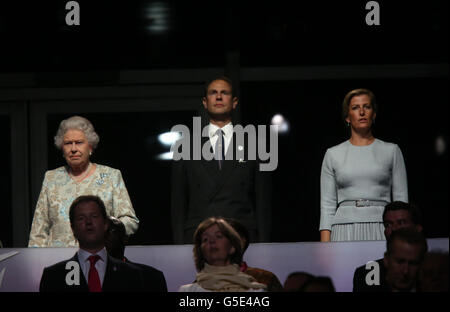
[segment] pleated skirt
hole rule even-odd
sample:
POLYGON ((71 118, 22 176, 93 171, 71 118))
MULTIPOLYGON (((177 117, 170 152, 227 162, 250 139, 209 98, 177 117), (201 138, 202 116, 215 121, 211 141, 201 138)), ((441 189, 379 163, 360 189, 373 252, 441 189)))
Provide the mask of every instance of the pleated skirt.
POLYGON ((361 241, 368 240, 385 240, 384 230, 385 228, 382 222, 366 222, 362 223, 356 223, 338 224, 332 225, 331 232, 331 241, 361 241))

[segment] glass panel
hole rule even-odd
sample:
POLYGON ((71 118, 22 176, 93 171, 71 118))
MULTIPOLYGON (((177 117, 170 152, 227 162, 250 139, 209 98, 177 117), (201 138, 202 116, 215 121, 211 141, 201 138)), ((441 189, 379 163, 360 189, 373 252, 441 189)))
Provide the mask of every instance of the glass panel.
POLYGON ((2 151, 0 154, 0 163, 4 165, 1 171, 0 169, 0 198, 2 199, 2 203, 0 206, 1 215, 0 220, 0 240, 4 247, 12 247, 13 240, 12 237, 12 212, 11 189, 11 183, 12 179, 11 170, 11 133, 10 116, 0 115, 0 139, 2 143, 2 151))

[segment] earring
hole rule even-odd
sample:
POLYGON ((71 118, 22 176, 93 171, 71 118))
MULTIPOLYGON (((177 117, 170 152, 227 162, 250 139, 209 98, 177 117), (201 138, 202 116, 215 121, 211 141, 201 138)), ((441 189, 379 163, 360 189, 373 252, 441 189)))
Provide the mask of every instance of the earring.
POLYGON ((350 123, 348 121, 347 123, 347 127, 350 127, 350 123))
POLYGON ((92 154, 91 150, 89 153, 90 157, 92 154))

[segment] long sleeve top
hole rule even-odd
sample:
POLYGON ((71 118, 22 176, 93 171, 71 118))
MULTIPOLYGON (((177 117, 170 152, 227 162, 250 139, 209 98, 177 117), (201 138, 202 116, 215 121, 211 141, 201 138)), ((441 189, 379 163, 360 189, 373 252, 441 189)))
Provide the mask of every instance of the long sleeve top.
POLYGON ((69 215, 69 209, 73 201, 78 197, 82 195, 96 195, 100 197, 105 204, 106 210, 108 216, 113 216, 121 220, 124 224, 128 235, 133 234, 137 230, 139 221, 136 216, 120 171, 109 167, 98 164, 93 174, 80 182, 74 181, 69 175, 65 167, 60 167, 56 169, 47 171, 43 183, 36 207, 32 224, 28 247, 78 247, 78 243, 73 235, 70 224, 69 215))
POLYGON ((376 139, 372 144, 365 146, 354 146, 348 140, 327 150, 322 163, 321 180, 321 205, 320 230, 330 230, 333 224, 364 222, 382 222, 382 215, 385 205, 364 207, 339 206, 343 201, 361 199, 386 202, 386 204, 392 201, 401 201, 408 202, 407 176, 403 157, 400 148, 395 144, 376 139))

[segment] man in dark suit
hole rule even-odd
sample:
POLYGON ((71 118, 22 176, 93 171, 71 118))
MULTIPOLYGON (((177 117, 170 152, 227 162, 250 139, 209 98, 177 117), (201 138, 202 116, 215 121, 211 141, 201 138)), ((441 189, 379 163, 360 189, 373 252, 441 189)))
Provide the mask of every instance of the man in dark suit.
POLYGON ((393 232, 387 241, 387 249, 384 256, 384 263, 386 274, 384 279, 387 291, 394 292, 416 292, 418 289, 418 282, 419 270, 424 260, 428 248, 426 240, 422 233, 413 228, 403 228, 393 232))
MULTIPOLYGON (((383 223, 385 227, 385 231, 384 231, 387 241, 393 232, 405 228, 411 228, 421 233, 422 229, 420 213, 417 207, 411 204, 399 201, 395 201, 385 206, 385 209, 383 213, 383 223)), ((355 271, 353 281, 353 292, 380 292, 387 291, 386 278, 386 270, 384 258, 382 258, 372 262, 376 262, 366 268, 366 265, 358 267, 355 271), (374 268, 375 265, 379 268, 379 283, 366 283, 366 277, 374 268)))
POLYGON ((108 227, 108 221, 105 207, 103 201, 97 196, 86 195, 78 197, 72 204, 69 211, 69 216, 72 230, 76 239, 78 240, 80 248, 76 254, 70 259, 45 268, 40 283, 40 292, 85 292, 144 291, 144 286, 143 279, 139 270, 135 267, 122 262, 108 255, 104 245, 105 237, 108 227))
POLYGON ((117 218, 110 216, 109 219, 109 225, 108 232, 105 243, 106 249, 109 255, 124 262, 135 266, 141 270, 144 282, 144 287, 145 291, 156 292, 167 292, 167 284, 163 272, 160 271, 150 266, 129 261, 124 255, 125 251, 125 246, 128 238, 126 234, 126 230, 124 224, 117 218))
POLYGON ((232 122, 232 113, 238 104, 238 99, 234 92, 233 84, 229 78, 223 76, 210 81, 205 84, 205 92, 202 103, 209 116, 209 124, 207 129, 208 137, 201 137, 202 148, 210 142, 211 151, 214 155, 214 159, 208 161, 203 157, 199 160, 194 160, 191 154, 190 160, 182 159, 173 162, 172 173, 171 208, 173 236, 176 244, 192 243, 194 231, 202 220, 212 216, 237 219, 249 229, 251 242, 270 241, 271 213, 270 180, 267 172, 260 170, 258 158, 252 161, 247 157, 236 157, 237 153, 245 154, 247 150, 247 144, 238 145, 232 122))

